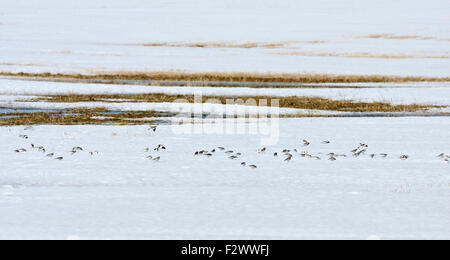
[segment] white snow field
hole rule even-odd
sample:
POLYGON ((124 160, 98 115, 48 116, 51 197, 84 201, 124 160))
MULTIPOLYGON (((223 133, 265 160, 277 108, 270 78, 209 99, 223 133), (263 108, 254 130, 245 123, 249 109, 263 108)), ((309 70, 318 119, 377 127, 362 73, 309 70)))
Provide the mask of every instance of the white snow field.
POLYGON ((195 0, 168 1, 164 0, 84 0, 74 1, 44 0, 2 0, 0 14, 0 71, 55 72, 89 72, 101 70, 133 70, 140 71, 159 70, 221 71, 280 72, 307 72, 341 74, 380 74, 387 75, 448 76, 450 47, 449 42, 450 4, 449 0, 382 0, 376 1, 344 0, 340 1, 322 0, 225 0, 221 1, 195 0), (277 43, 283 46, 249 48, 225 48, 166 47, 164 43, 277 43), (156 48, 142 45, 156 43, 156 48))
MULTIPOLYGON (((49 0, 0 0, 0 74, 0 107, 0 125, 44 119, 42 113, 67 114, 67 108, 107 108, 113 113, 148 110, 149 122, 160 124, 154 133, 148 125, 66 125, 0 126, 0 239, 419 239, 450 239, 450 83, 435 78, 450 78, 450 0, 219 0, 85 0, 71 1, 49 0), (282 115, 349 116, 345 117, 245 119, 221 119, 227 104, 147 103, 113 99, 99 100, 105 102, 45 102, 45 96, 71 94, 140 94, 144 93, 233 97, 244 99, 251 96, 284 97, 291 96, 388 103, 399 105, 415 104, 443 106, 424 111, 401 113, 359 113, 336 111, 275 108, 282 115), (225 87, 206 87, 191 81, 186 87, 166 80, 165 86, 145 86, 135 82, 66 82, 56 79, 8 77, 8 72, 88 74, 123 72, 258 72, 433 77, 436 82, 340 83, 307 84, 293 88, 271 88, 269 82, 261 88, 252 88, 248 83, 225 82, 225 87), (161 117, 157 112, 184 112, 200 110, 192 124, 178 125, 179 117, 161 117), (361 154, 355 157, 351 151, 358 147, 361 154), (36 118, 22 114, 41 112, 36 118), (206 149, 211 155, 194 155, 206 149), (289 148, 292 158, 282 153, 289 148), (155 151, 160 144, 168 149, 155 151), (257 152, 269 143, 267 151, 257 152), (244 133, 234 131, 239 125, 244 133), (304 146, 303 138, 312 143, 304 146)), ((267 111, 267 107, 243 106, 234 105, 234 109, 256 115, 267 111)), ((130 117, 119 122, 142 119, 130 117)))
POLYGON ((446 118, 343 118, 282 119, 280 123, 279 144, 267 148, 266 153, 258 153, 261 136, 248 134, 238 135, 203 134, 181 135, 175 134, 170 126, 160 126, 155 133, 148 131, 146 126, 37 126, 30 130, 19 127, 0 127, 0 238, 17 239, 25 238, 62 239, 73 237, 84 239, 118 239, 122 238, 155 239, 362 239, 373 237, 384 239, 450 239, 450 165, 435 156, 448 150, 450 120, 446 118), (291 162, 285 162, 280 150, 284 148, 306 150, 311 154, 321 156, 322 160, 306 159, 295 153, 291 162), (361 141, 370 146, 366 154, 357 158, 350 155, 350 150, 358 146, 361 141), (31 143, 45 147, 46 151, 65 158, 60 162, 30 147, 31 143), (218 150, 219 145, 243 154, 239 159, 230 160, 225 152, 218 150), (329 161, 325 154, 330 152, 343 153, 350 157, 329 161), (194 151, 217 149, 212 157, 194 155, 194 151), (144 152, 145 147, 155 148, 162 143, 168 150, 157 152, 144 152), (69 153, 74 146, 81 146, 84 150, 73 155, 69 153), (371 153, 388 153, 388 158, 370 157, 371 153), (158 163, 146 158, 149 154, 162 157, 158 163), (257 165, 257 169, 240 166, 241 162, 257 165), (311 141, 310 147, 302 147, 302 138, 311 141), (23 147, 28 151, 19 154, 13 151, 23 147), (399 155, 410 155, 409 160, 400 160, 399 155), (322 144, 322 140, 330 140, 331 144, 322 144), (273 157, 274 152, 280 153, 280 157, 273 157), (24 133, 29 139, 20 138, 24 133), (91 156, 90 151, 100 152, 91 156))

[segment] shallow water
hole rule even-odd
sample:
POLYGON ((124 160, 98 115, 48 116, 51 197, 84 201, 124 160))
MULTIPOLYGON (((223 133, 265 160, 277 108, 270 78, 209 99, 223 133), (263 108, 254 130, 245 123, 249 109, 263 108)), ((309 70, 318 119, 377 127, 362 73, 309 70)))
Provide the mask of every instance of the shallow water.
POLYGON ((18 113, 52 113, 64 111, 60 109, 44 109, 26 108, 0 108, 0 117, 1 115, 1 114, 18 113))

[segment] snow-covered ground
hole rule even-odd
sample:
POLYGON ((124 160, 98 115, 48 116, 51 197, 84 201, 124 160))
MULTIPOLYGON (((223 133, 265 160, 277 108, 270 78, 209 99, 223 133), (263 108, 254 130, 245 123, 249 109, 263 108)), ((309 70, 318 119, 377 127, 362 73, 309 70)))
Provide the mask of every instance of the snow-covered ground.
MULTIPOLYGON (((155 133, 146 126, 97 125, 93 126, 27 126, 0 127, 0 239, 279 239, 367 239, 450 239, 450 166, 440 154, 450 155, 450 117, 434 112, 450 112, 449 82, 320 84, 331 88, 281 88, 152 86, 48 82, 0 77, 0 112, 26 111, 88 107, 103 107, 123 111, 148 110, 179 112, 194 111, 223 114, 225 106, 216 104, 132 103, 96 102, 60 103, 25 101, 41 96, 63 94, 135 94, 146 93, 238 97, 261 96, 280 97, 293 96, 401 104, 443 105, 447 108, 429 110, 426 117, 412 117, 419 114, 396 114, 410 117, 373 117, 387 114, 356 114, 332 111, 280 109, 281 114, 337 114, 363 117, 224 120, 223 126, 221 117, 195 118, 196 125, 160 125, 155 133), (368 145, 367 151, 356 158, 351 153, 361 142, 368 145), (286 162, 282 150, 291 149, 292 161, 286 162), (193 155, 198 150, 209 150, 212 157, 193 155), (235 126, 241 126, 245 133, 230 134, 235 126), (228 149, 240 154, 235 160, 229 159, 228 149), (264 153, 257 153, 263 144, 272 143, 264 153), (329 160, 331 152, 348 156, 329 160), (304 150, 320 160, 300 156, 304 150), (168 150, 153 151, 161 143, 168 150), (84 150, 70 153, 75 146, 81 146, 84 150), (302 139, 310 140, 311 145, 304 147, 302 139), (45 152, 33 147, 44 146, 45 152)), ((0 6, 0 72, 39 72, 88 73, 122 71, 150 71, 185 70, 197 72, 256 72, 407 75, 411 76, 450 77, 450 2, 446 0, 341 0, 224 0, 220 1, 198 0, 86 0, 70 1, 48 0, 2 0, 0 6)), ((266 111, 266 107, 232 106, 252 114, 266 111)))
POLYGON ((449 151, 448 145, 450 120, 445 118, 314 118, 310 119, 284 119, 280 121, 279 144, 267 148, 265 153, 258 153, 261 136, 249 134, 237 135, 204 134, 178 135, 168 126, 160 126, 155 133, 149 132, 145 126, 37 126, 30 130, 19 127, 0 127, 0 238, 116 238, 212 239, 216 238, 243 239, 349 238, 364 239, 371 237, 388 238, 433 239, 450 239, 450 166, 435 155, 449 151), (243 154, 239 159, 230 160, 224 152, 217 150, 212 157, 194 156, 194 152, 203 149, 209 150, 221 146, 243 154), (314 155, 320 156, 322 160, 305 159, 295 152, 291 162, 285 162, 280 150, 284 148, 305 150, 314 155), (369 145, 366 155, 356 158, 349 154, 361 141, 369 145), (329 152, 344 153, 350 156, 332 162, 326 159, 329 152), (145 147, 155 148, 159 144, 166 145, 167 151, 145 153, 145 147), (46 154, 30 148, 31 143, 46 148, 46 154), (73 146, 81 146, 85 151, 70 155, 73 146), (149 154, 162 157, 158 163, 145 158, 149 154), (371 153, 388 153, 388 158, 370 157, 371 153), (54 157, 64 156, 62 161, 46 157, 47 153, 55 153, 54 157), (241 162, 258 165, 257 169, 240 166, 241 162), (302 147, 302 138, 311 141, 310 147, 302 147), (399 155, 410 155, 408 160, 400 160, 399 155), (23 153, 13 152, 22 147, 28 150, 23 153), (330 140, 332 144, 320 144, 324 140, 330 140), (88 155, 92 151, 99 151, 98 155, 88 155), (19 138, 23 134, 28 135, 29 139, 19 138), (274 152, 280 153, 280 157, 273 157, 274 152))
POLYGON ((345 0, 341 1, 325 0, 254 0, 238 1, 180 0, 176 1, 150 0, 82 0, 74 2, 51 0, 30 1, 26 0, 2 0, 0 15, 0 71, 63 71, 90 72, 100 70, 135 70, 139 71, 180 69, 193 71, 310 72, 342 74, 365 74, 447 76, 450 68, 449 56, 450 50, 449 44, 450 3, 446 0, 385 0, 375 1, 345 0), (166 42, 199 43, 209 42, 220 43, 236 42, 277 43, 288 42, 287 46, 272 49, 260 48, 198 48, 176 47, 146 47, 141 44, 166 42))

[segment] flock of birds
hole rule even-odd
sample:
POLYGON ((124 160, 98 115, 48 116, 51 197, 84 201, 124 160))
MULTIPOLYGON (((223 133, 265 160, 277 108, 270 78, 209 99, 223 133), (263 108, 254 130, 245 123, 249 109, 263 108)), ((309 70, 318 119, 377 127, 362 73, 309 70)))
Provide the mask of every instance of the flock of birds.
MULTIPOLYGON (((242 153, 233 151, 234 150, 227 150, 223 147, 218 147, 214 149, 213 149, 210 151, 205 150, 197 151, 193 154, 196 156, 200 156, 202 155, 204 156, 211 157, 219 151, 221 151, 225 153, 228 157, 229 159, 234 160, 235 160, 241 157, 242 155, 242 153)), ((247 167, 254 169, 258 168, 255 164, 251 164, 247 167)), ((247 166, 247 163, 245 162, 241 162, 241 165, 245 167, 247 166)))
MULTIPOLYGON (((29 149, 37 151, 42 153, 45 154, 45 157, 52 158, 60 161, 64 160, 64 156, 56 156, 54 152, 52 152, 48 153, 47 149, 43 146, 38 146, 32 143, 31 143, 29 149)), ((81 152, 85 151, 84 150, 83 148, 79 146, 74 146, 71 151, 68 152, 72 155, 81 152)), ((25 148, 20 148, 15 150, 14 151, 14 152, 19 153, 25 153, 30 151, 25 148)), ((27 140, 29 140, 29 136, 24 134, 20 135, 19 134, 19 138, 27 140)), ((88 153, 92 156, 99 154, 99 152, 97 151, 93 151, 88 153)), ((34 129, 30 126, 25 128, 25 130, 30 130, 34 129)))
MULTIPOLYGON (((306 151, 300 151, 300 149, 285 149, 280 152, 273 153, 273 157, 284 157, 284 162, 290 162, 294 157, 294 155, 298 155, 303 158, 307 158, 315 160, 322 160, 325 156, 321 153, 314 155, 306 151)), ((218 147, 211 150, 202 150, 194 152, 194 156, 199 156, 212 157, 220 152, 225 154, 231 160, 237 160, 242 157, 242 153, 227 149, 223 147, 218 147)), ((363 155, 369 155, 371 159, 377 157, 384 158, 390 156, 386 153, 370 154, 368 152, 368 144, 361 143, 356 148, 350 151, 352 157, 359 157, 363 155)), ((148 147, 143 150, 146 154, 146 158, 155 162, 159 162, 162 156, 148 155, 151 151, 158 153, 167 149, 163 144, 159 144, 158 146, 152 149, 148 147)), ((64 157, 55 155, 55 153, 47 153, 46 149, 42 146, 38 146, 31 143, 31 149, 36 150, 47 155, 45 156, 47 157, 62 161, 64 157)), ((331 152, 331 153, 326 154, 326 158, 330 161, 335 161, 339 158, 343 158, 348 157, 348 155, 331 152)), ((449 164, 450 160, 450 155, 443 153, 436 156, 444 161, 442 162, 449 164)), ((68 152, 72 155, 84 151, 83 147, 77 146, 68 152)), ((242 161, 241 166, 253 169, 259 168, 256 164, 252 164, 242 161)), ((310 146, 311 142, 305 139, 301 141, 303 149, 302 150, 310 146)), ((257 153, 262 154, 268 152, 267 146, 257 150, 257 153)), ((27 149, 23 148, 15 149, 15 153, 23 153, 27 152, 27 149)), ((158 126, 151 126, 147 129, 150 131, 156 132, 158 126)), ((409 155, 404 154, 399 157, 399 159, 404 160, 409 159, 409 155)), ((326 145, 331 144, 331 141, 326 140, 321 142, 322 145, 326 145)), ((29 135, 20 135, 19 137, 23 139, 29 139, 29 135)), ((88 152, 92 156, 100 153, 98 151, 88 152)), ((32 126, 24 128, 26 130, 31 130, 32 126)))
MULTIPOLYGON (((154 147, 153 151, 158 152, 165 150, 166 150, 166 147, 164 145, 160 144, 155 148, 154 147)), ((158 161, 162 158, 159 156, 147 155, 149 156, 146 156, 147 159, 155 161, 158 161)), ((143 150, 147 153, 151 151, 151 149, 150 148, 146 148, 143 150)))
MULTIPOLYGON (((317 155, 313 155, 306 151, 301 151, 298 149, 285 149, 280 152, 273 153, 273 157, 284 157, 284 162, 289 162, 293 159, 295 154, 296 154, 303 158, 307 158, 315 160, 322 160, 323 155, 321 153, 317 155)), ((230 160, 235 160, 241 157, 243 155, 241 153, 231 150, 227 150, 223 147, 218 147, 209 151, 207 150, 196 151, 194 154, 196 156, 202 156, 211 157, 219 151, 225 152, 230 160)), ((371 159, 377 157, 384 158, 388 158, 389 155, 387 153, 369 154, 367 153, 369 145, 362 143, 360 143, 358 147, 350 151, 352 157, 359 157, 363 155, 369 155, 371 159)), ((335 161, 339 158, 349 157, 345 154, 339 154, 331 152, 325 155, 329 161, 335 161)), ((436 157, 443 159, 445 163, 449 164, 450 159, 450 155, 442 153, 436 157)), ((247 165, 247 162, 241 162, 241 165, 245 167, 247 166, 253 169, 259 168, 254 164, 247 165)), ((302 140, 302 145, 304 149, 312 144, 307 140, 302 140)), ((257 150, 257 153, 261 154, 268 152, 267 146, 257 150)), ((409 155, 404 154, 399 157, 399 159, 404 160, 409 159, 409 155)), ((328 140, 324 140, 321 144, 326 145, 332 142, 328 140)))

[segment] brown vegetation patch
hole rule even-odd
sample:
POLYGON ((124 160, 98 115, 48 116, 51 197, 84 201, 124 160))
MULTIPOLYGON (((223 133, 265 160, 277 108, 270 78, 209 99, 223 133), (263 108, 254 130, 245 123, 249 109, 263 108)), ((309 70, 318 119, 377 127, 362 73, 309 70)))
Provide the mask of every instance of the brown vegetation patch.
POLYGON ((4 62, 0 62, 0 66, 23 66, 32 67, 30 66, 35 67, 43 67, 46 65, 31 63, 20 63, 4 62))
POLYGON ((285 48, 289 44, 285 42, 273 43, 251 42, 242 43, 228 42, 204 42, 194 43, 172 42, 157 42, 155 43, 150 43, 142 44, 142 46, 149 47, 174 47, 197 48, 242 48, 246 49, 255 48, 264 48, 268 49, 281 48, 285 48))
POLYGON ((333 57, 356 58, 363 58, 386 59, 414 59, 412 58, 421 59, 446 59, 450 58, 449 56, 432 56, 428 55, 406 54, 375 54, 366 52, 344 53, 317 52, 309 51, 297 51, 295 52, 271 52, 270 54, 278 55, 297 56, 301 56, 324 57, 333 57))
MULTIPOLYGON (((424 111, 431 108, 442 108, 442 106, 424 105, 413 104, 405 105, 393 105, 388 103, 378 102, 358 102, 351 100, 333 100, 315 97, 299 97, 295 96, 285 97, 253 96, 243 97, 203 96, 201 102, 212 103, 217 101, 223 104, 227 104, 227 101, 243 100, 242 105, 250 105, 245 101, 254 100, 258 102, 261 100, 267 100, 267 104, 270 106, 272 100, 278 100, 281 108, 289 108, 313 110, 322 110, 348 112, 411 112, 424 111)), ((35 100, 25 100, 21 102, 51 102, 64 103, 87 102, 98 102, 121 103, 137 102, 154 103, 168 103, 175 102, 192 103, 201 101, 195 99, 196 97, 192 95, 178 95, 156 94, 115 95, 55 95, 39 98, 35 100)), ((249 104, 253 106, 258 104, 249 104)))
POLYGON ((99 124, 124 124, 128 125, 143 124, 148 124, 153 122, 155 120, 149 120, 146 118, 158 118, 174 116, 174 114, 169 114, 164 116, 157 112, 153 111, 138 111, 114 113, 108 109, 102 108, 86 109, 88 108, 78 108, 76 109, 65 109, 64 111, 47 113, 45 112, 23 113, 6 113, 0 114, 0 126, 9 125, 7 126, 16 125, 85 125, 90 124, 94 125, 99 124))
POLYGON ((271 42, 246 42, 242 43, 236 42, 155 42, 151 43, 139 44, 139 46, 152 47, 173 47, 196 48, 230 48, 251 49, 255 48, 270 49, 276 49, 287 48, 291 49, 296 47, 292 45, 301 44, 324 44, 329 42, 321 40, 313 40, 311 41, 293 41, 271 42))
POLYGON ((413 35, 398 35, 389 33, 385 33, 383 34, 375 34, 364 36, 358 37, 358 38, 377 39, 385 39, 404 40, 412 39, 417 40, 431 40, 436 39, 432 37, 428 37, 413 35))
POLYGON ((344 75, 322 74, 314 74, 302 73, 298 74, 292 73, 259 73, 237 72, 182 72, 178 71, 158 72, 135 72, 121 71, 119 72, 103 72, 99 74, 79 74, 27 73, 21 72, 17 73, 5 72, 0 72, 0 76, 17 77, 31 79, 56 80, 69 80, 73 81, 80 80, 89 80, 93 81, 98 80, 131 80, 177 81, 190 82, 194 81, 199 82, 250 82, 279 83, 366 83, 370 82, 375 83, 427 82, 450 82, 450 77, 425 77, 405 76, 365 75, 344 75))

